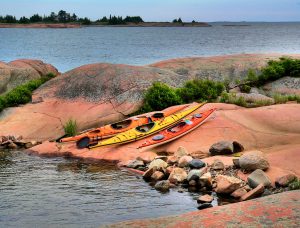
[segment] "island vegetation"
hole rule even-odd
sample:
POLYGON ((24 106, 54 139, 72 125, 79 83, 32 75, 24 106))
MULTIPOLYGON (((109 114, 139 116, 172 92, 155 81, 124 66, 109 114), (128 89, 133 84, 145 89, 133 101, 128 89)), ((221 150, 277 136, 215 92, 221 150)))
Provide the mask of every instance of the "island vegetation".
POLYGON ((56 13, 51 11, 50 15, 43 15, 35 14, 29 17, 22 16, 18 19, 12 15, 0 16, 0 24, 9 24, 14 25, 19 24, 25 26, 31 24, 75 24, 89 26, 87 25, 100 26, 117 26, 115 25, 124 26, 133 26, 137 25, 142 26, 209 26, 208 24, 196 22, 193 19, 192 23, 188 22, 183 22, 181 18, 175 19, 171 22, 145 22, 141 16, 127 16, 123 18, 122 16, 118 16, 114 15, 104 16, 94 21, 87 17, 79 17, 74 13, 70 13, 64 10, 60 10, 60 11, 56 13))
MULTIPOLYGON (((156 82, 146 91, 144 98, 144 105, 136 114, 164 109, 170 106, 183 104, 193 102, 193 101, 200 102, 208 101, 234 104, 245 107, 256 107, 274 104, 273 102, 261 100, 249 105, 244 98, 228 91, 232 89, 229 85, 229 81, 218 82, 209 80, 194 79, 196 80, 187 81, 183 87, 179 88, 173 88, 164 83, 156 82)), ((261 69, 261 73, 257 74, 254 70, 250 69, 247 76, 244 80, 237 80, 234 87, 238 87, 243 93, 249 93, 252 87, 259 87, 269 82, 271 82, 286 76, 295 77, 300 77, 300 60, 283 57, 276 61, 274 60, 269 61, 266 67, 261 69)), ((270 95, 274 100, 276 104, 285 103, 288 101, 295 101, 300 103, 300 95, 284 95, 275 93, 270 95)))

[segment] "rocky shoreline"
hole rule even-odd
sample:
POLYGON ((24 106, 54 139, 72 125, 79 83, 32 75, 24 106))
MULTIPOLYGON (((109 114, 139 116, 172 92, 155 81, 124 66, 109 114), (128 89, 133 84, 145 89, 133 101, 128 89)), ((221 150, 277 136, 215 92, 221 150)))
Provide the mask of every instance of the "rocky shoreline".
MULTIPOLYGON (((248 69, 253 68, 259 70, 269 59, 278 59, 281 55, 277 54, 267 55, 238 55, 170 60, 144 66, 130 66, 118 64, 93 64, 82 66, 60 75, 54 66, 35 60, 20 60, 9 63, 0 63, 0 92, 5 93, 26 80, 30 80, 32 75, 37 78, 46 73, 54 71, 58 76, 47 82, 34 92, 31 103, 17 107, 4 109, 0 115, 0 148, 5 149, 25 149, 29 153, 45 156, 62 156, 97 161, 103 160, 117 163, 121 167, 125 167, 143 176, 146 181, 150 181, 157 190, 164 191, 174 186, 180 191, 194 190, 199 192, 199 209, 211 207, 212 195, 223 194, 234 201, 247 200, 262 194, 270 194, 289 190, 286 184, 300 176, 299 164, 300 130, 299 104, 294 103, 275 105, 248 109, 231 104, 217 103, 209 103, 201 107, 198 111, 203 111, 217 107, 216 118, 212 121, 208 121, 200 127, 179 139, 170 143, 150 149, 142 150, 137 149, 137 143, 133 142, 125 145, 94 149, 78 149, 75 143, 58 143, 54 141, 64 135, 63 125, 70 118, 76 119, 80 130, 123 119, 141 107, 144 91, 155 81, 161 81, 176 88, 188 80, 194 78, 220 80, 230 76, 232 80, 245 76, 248 69), (231 155, 242 152, 240 159, 231 155), (15 78, 19 78, 18 84, 11 81, 15 78), (248 167, 244 164, 248 160, 248 167)), ((300 88, 297 83, 290 83, 293 79, 285 78, 283 84, 277 81, 267 87, 271 90, 283 90, 288 93, 300 92, 300 88)))

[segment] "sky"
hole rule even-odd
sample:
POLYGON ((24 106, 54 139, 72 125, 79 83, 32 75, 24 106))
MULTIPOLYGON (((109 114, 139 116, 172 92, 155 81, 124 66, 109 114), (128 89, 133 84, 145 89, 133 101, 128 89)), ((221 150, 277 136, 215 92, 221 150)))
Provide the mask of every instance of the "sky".
POLYGON ((209 22, 218 21, 300 21, 300 0, 0 0, 0 15, 5 15, 7 14, 14 15, 18 18, 22 16, 30 16, 36 13, 43 15, 49 15, 52 11, 57 12, 62 9, 68 12, 76 14, 81 17, 88 17, 93 20, 98 19, 106 15, 133 16, 139 15, 146 21, 170 21, 176 18, 180 17, 185 21, 192 21, 192 20, 209 22))

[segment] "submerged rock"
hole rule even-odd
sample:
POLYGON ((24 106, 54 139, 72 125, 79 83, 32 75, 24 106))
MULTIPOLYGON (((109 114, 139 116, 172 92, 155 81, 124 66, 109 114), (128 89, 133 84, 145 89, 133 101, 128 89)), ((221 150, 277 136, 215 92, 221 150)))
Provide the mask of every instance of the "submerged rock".
POLYGON ((212 204, 210 203, 202 203, 204 204, 200 204, 197 208, 200 210, 207 208, 213 207, 212 206, 212 204))
POLYGON ((270 179, 265 172, 259 169, 258 169, 254 171, 248 176, 247 180, 250 187, 255 188, 259 185, 262 184, 266 187, 271 186, 271 181, 270 179))
POLYGON ((244 153, 239 159, 239 164, 241 168, 248 171, 252 171, 258 169, 265 170, 269 168, 269 163, 267 159, 261 151, 251 151, 244 153))
POLYGON ((154 188, 159 191, 167 191, 169 190, 171 186, 169 181, 167 180, 161 180, 163 181, 159 181, 155 184, 154 188))

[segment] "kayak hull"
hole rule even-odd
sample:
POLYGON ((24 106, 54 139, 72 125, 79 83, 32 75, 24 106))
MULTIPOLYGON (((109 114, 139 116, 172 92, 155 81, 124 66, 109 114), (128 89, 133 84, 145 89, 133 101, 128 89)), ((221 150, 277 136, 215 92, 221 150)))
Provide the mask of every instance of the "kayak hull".
POLYGON ((211 109, 207 111, 200 114, 198 113, 194 115, 191 116, 185 120, 181 120, 179 123, 172 127, 166 129, 153 136, 151 139, 146 140, 141 144, 136 149, 147 148, 145 147, 150 148, 168 143, 181 137, 189 133, 197 128, 208 120, 210 119, 216 110, 217 109, 211 109), (173 129, 177 129, 178 131, 173 132, 173 129), (192 124, 185 124, 185 122, 189 122, 192 124), (201 115, 201 117, 196 117, 196 115, 201 115))
POLYGON ((128 131, 118 134, 115 136, 109 139, 98 142, 97 144, 89 147, 91 149, 98 147, 105 146, 116 145, 133 142, 149 136, 169 127, 172 125, 176 124, 178 122, 183 118, 190 114, 205 104, 203 103, 187 108, 187 109, 171 115, 158 121, 139 126, 128 131))
POLYGON ((149 123, 150 117, 152 121, 156 121, 171 115, 184 109, 187 106, 177 106, 179 107, 175 107, 170 110, 162 112, 156 112, 132 117, 128 119, 101 127, 99 128, 91 129, 73 137, 69 137, 61 139, 60 141, 63 142, 70 142, 77 141, 81 140, 85 138, 89 138, 89 143, 94 143, 100 140, 109 138, 115 136, 115 135, 129 130, 136 127, 149 123))

